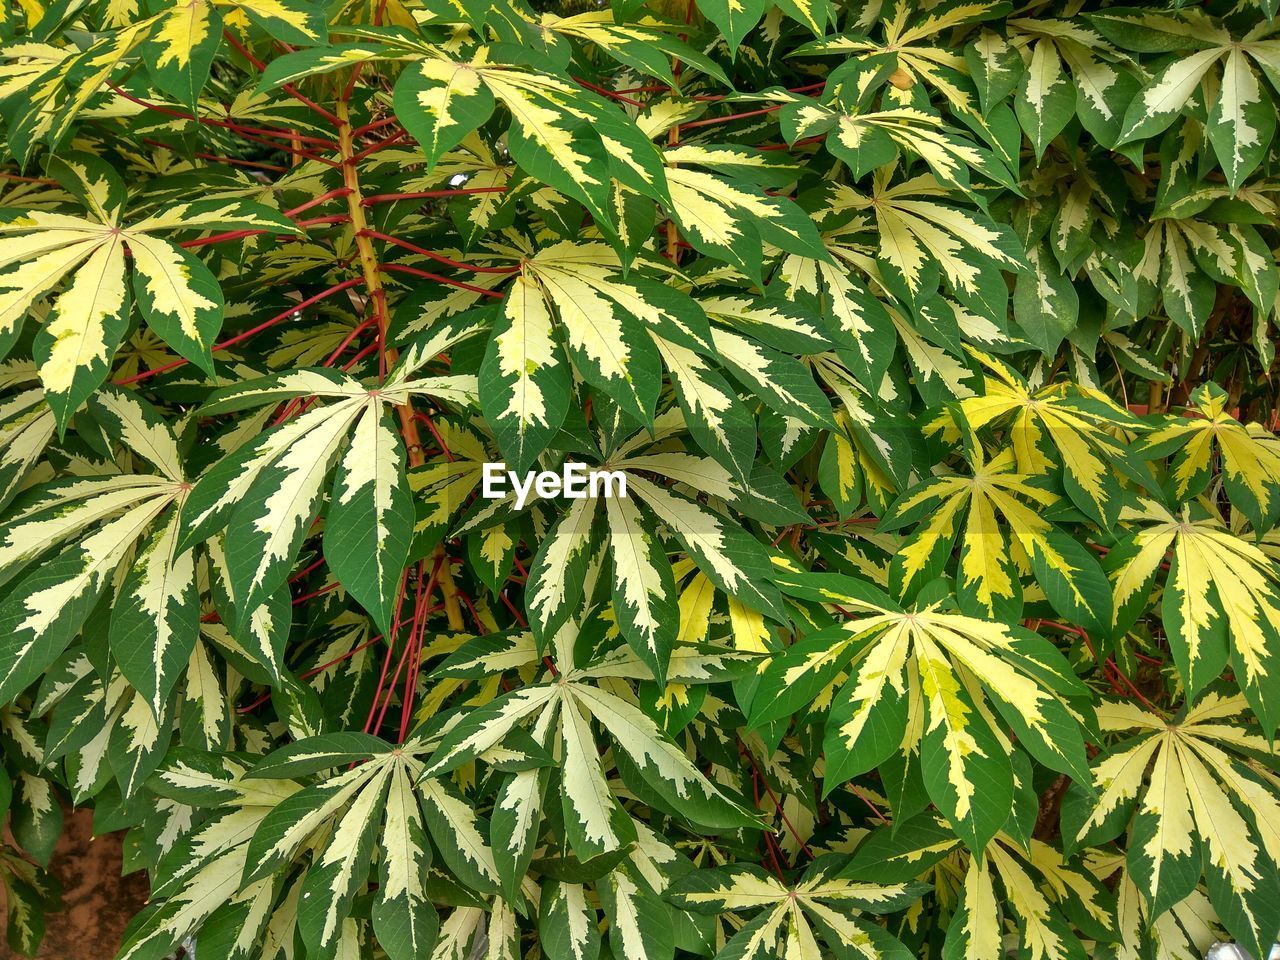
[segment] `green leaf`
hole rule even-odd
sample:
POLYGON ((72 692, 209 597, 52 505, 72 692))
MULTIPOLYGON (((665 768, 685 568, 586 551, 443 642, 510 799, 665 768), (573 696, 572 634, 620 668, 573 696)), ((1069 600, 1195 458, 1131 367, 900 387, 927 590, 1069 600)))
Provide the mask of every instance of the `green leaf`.
POLYGON ((1069 79, 1065 72, 1055 44, 1042 39, 1035 44, 1031 59, 1019 85, 1014 104, 1015 113, 1038 158, 1042 157, 1050 142, 1060 134, 1074 115, 1076 106, 1075 94, 1069 79))
POLYGON ((393 768, 388 765, 380 771, 357 793, 335 829, 323 853, 312 864, 303 881, 298 909, 298 930, 310 953, 318 954, 332 950, 344 931, 344 922, 349 914, 354 897, 363 886, 370 867, 376 827, 379 822, 393 768))
POLYGON ((208 80, 213 62, 222 41, 222 17, 217 7, 207 1, 176 5, 161 14, 150 37, 142 44, 141 51, 156 86, 190 108, 195 108, 202 89, 208 80))
POLYGON ((385 827, 380 840, 384 853, 377 897, 372 909, 372 921, 378 941, 392 960, 411 960, 427 953, 435 943, 439 922, 423 881, 430 862, 430 847, 427 841, 422 813, 412 782, 403 765, 396 765, 391 779, 386 805, 385 827))
POLYGON ((523 276, 516 278, 496 324, 480 372, 482 410, 492 426, 499 445, 513 470, 527 470, 556 434, 567 415, 572 389, 568 366, 553 333, 552 316, 539 285, 523 276))
POLYGON ((115 569, 162 508, 165 501, 152 499, 134 507, 104 525, 19 582, 0 603, 0 671, 0 702, 9 702, 44 671, 69 644, 95 606, 115 569))
POLYGON ((199 596, 195 580, 195 563, 192 551, 177 552, 178 518, 175 510, 165 524, 157 529, 142 547, 127 576, 112 611, 110 634, 111 649, 123 674, 147 701, 156 717, 163 716, 165 702, 195 649, 199 614, 199 596))
POLYGON ((542 898, 538 914, 538 932, 549 960, 596 960, 600 951, 600 936, 597 926, 595 909, 588 904, 584 885, 569 883, 544 883, 542 890, 542 898))
POLYGON ((655 524, 628 498, 612 498, 605 501, 610 551, 613 564, 613 608, 618 620, 618 627, 635 652, 661 682, 665 682, 666 669, 676 637, 678 618, 674 578, 655 524))
POLYGON ((211 347, 221 327, 224 306, 223 295, 216 279, 197 257, 167 242, 131 232, 126 237, 134 263, 134 292, 139 308, 150 326, 179 353, 209 373, 213 371, 211 347))
MULTIPOLYGON (((93 246, 92 251, 75 249, 88 255, 69 286, 59 297, 46 322, 37 333, 32 350, 39 368, 46 400, 54 412, 61 432, 81 405, 106 378, 113 358, 127 329, 129 298, 125 282, 124 247, 117 236, 93 246)), ((35 261, 42 268, 47 268, 43 261, 35 261)))
POLYGON ((348 446, 336 470, 324 538, 324 552, 333 575, 372 616, 385 636, 394 635, 392 621, 400 575, 409 554, 414 508, 405 473, 405 453, 400 436, 393 426, 392 415, 376 398, 371 398, 357 421, 348 446))
POLYGON ((1234 194, 1263 159, 1276 130, 1276 108, 1270 96, 1240 49, 1232 49, 1225 59, 1221 88, 1217 98, 1210 108, 1206 132, 1231 190, 1234 194))
POLYGON ((363 760, 390 751, 388 745, 378 737, 353 731, 343 731, 305 738, 278 749, 259 761, 245 774, 246 778, 262 778, 273 779, 296 778, 345 764, 363 760))
POLYGON ((462 142, 464 138, 487 120, 494 110, 495 101, 479 71, 444 60, 425 58, 403 72, 395 87, 394 100, 396 115, 422 147, 429 172, 444 154, 462 142))

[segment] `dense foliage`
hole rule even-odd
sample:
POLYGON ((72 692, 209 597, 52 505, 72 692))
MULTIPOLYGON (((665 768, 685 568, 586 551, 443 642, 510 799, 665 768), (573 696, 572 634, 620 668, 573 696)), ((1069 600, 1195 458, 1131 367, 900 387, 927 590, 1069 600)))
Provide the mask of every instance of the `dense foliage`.
POLYGON ((1275 430, 1280 54, 1276 0, 1123 8, 1085 0, 680 0, 534 10, 519 0, 19 0, 2 24, 0 103, 6 154, 0 188, 0 694, 5 806, 16 845, 0 852, 11 945, 32 951, 59 896, 46 869, 66 802, 92 807, 99 832, 127 829, 126 870, 148 870, 153 895, 121 949, 127 960, 160 960, 194 934, 200 960, 300 958, 963 958, 1194 958, 1221 936, 1264 956, 1280 925, 1280 781, 1272 740, 1280 721, 1280 445, 1275 430), (521 472, 578 463, 626 475, 626 497, 480 496, 485 462, 521 472))

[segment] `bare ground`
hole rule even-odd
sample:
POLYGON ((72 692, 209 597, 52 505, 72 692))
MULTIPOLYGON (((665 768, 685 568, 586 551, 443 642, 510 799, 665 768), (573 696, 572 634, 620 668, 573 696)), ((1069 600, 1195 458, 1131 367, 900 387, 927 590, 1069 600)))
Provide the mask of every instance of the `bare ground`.
MULTIPOLYGON (((145 904, 149 886, 142 872, 121 877, 122 852, 121 835, 116 834, 93 838, 91 811, 64 809, 64 829, 49 866, 62 883, 64 911, 48 915, 45 936, 37 956, 38 960, 111 960, 118 950, 127 921, 145 904)), ((9 949, 0 928, 0 960, 23 956, 9 949)))

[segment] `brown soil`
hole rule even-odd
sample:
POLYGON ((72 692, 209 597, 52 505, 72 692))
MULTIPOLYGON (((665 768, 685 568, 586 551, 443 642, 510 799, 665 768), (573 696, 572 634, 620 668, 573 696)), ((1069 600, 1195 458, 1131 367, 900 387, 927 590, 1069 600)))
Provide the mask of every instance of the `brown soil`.
MULTIPOLYGON (((149 886, 143 872, 121 877, 122 853, 121 834, 93 838, 91 811, 64 809, 64 829, 49 865, 62 884, 64 911, 47 915, 45 935, 37 956, 38 960, 111 960, 118 950, 126 924, 145 904, 149 886)), ((0 929, 0 960, 22 957, 9 948, 0 929)))

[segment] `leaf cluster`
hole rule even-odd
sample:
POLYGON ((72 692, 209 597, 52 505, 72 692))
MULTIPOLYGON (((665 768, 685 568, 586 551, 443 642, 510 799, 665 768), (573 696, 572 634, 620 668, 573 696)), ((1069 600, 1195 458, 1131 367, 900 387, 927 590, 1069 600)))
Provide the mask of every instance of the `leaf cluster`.
POLYGON ((120 960, 162 960, 193 936, 200 960, 834 958, 1186 958, 1227 937, 1264 956, 1280 931, 1280 397, 1277 364, 1280 29, 1275 0, 1120 6, 1086 0, 613 0, 608 5, 485 0, 20 0, 0 22, 0 797, 14 842, 0 849, 10 945, 34 953, 59 892, 47 868, 66 804, 92 806, 99 831, 126 831, 126 869, 147 871, 153 897, 128 930, 120 960), (626 496, 484 496, 486 462, 523 472, 582 464, 626 480, 626 496))

